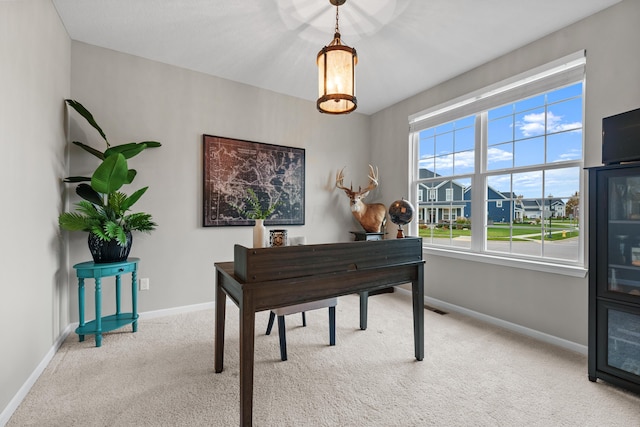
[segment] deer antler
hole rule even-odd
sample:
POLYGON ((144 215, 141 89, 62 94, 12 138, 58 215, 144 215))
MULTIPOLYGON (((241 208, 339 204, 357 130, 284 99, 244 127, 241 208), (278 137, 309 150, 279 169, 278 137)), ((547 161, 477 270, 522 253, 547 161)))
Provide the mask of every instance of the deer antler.
POLYGON ((352 191, 352 186, 350 189, 343 186, 344 175, 343 170, 344 172, 344 166, 343 169, 339 171, 336 175, 336 187, 345 191, 353 192, 352 191))
POLYGON ((372 165, 369 165, 370 172, 369 175, 369 182, 368 186, 364 189, 359 189, 359 194, 365 193, 377 187, 378 185, 378 170, 376 166, 375 172, 372 165))

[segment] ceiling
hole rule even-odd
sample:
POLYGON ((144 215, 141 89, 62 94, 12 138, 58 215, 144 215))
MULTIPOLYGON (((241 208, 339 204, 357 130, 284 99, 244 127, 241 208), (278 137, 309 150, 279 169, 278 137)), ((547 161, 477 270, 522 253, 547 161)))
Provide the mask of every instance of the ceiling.
MULTIPOLYGON (((318 97, 316 57, 320 49, 332 41, 335 24, 335 7, 326 0, 52 0, 71 38, 75 40, 313 101, 318 97)), ((621 0, 348 0, 339 10, 339 24, 343 43, 357 49, 359 63, 356 68, 356 93, 359 113, 372 114, 616 3, 621 0)))

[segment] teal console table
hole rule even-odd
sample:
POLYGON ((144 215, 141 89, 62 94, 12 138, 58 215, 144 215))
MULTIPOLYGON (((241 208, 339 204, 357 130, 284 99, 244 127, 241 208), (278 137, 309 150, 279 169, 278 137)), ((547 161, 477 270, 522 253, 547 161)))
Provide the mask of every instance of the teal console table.
POLYGON ((95 334, 96 347, 100 347, 102 343, 102 333, 120 328, 132 323, 133 332, 137 332, 137 321, 138 317, 137 308, 137 274, 138 258, 130 258, 123 262, 109 263, 82 262, 73 266, 76 271, 78 282, 79 320, 79 325, 75 332, 79 335, 79 341, 84 341, 84 336, 88 334, 95 334), (102 278, 115 276, 116 296, 116 313, 102 318, 102 278), (95 282, 95 311, 96 319, 85 323, 85 283, 86 278, 93 278, 95 282), (131 273, 132 277, 132 313, 121 313, 121 275, 131 273))

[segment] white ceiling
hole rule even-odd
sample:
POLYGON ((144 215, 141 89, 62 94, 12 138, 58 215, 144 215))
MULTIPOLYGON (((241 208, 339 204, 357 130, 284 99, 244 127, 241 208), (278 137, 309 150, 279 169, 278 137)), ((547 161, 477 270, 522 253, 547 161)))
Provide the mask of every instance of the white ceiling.
MULTIPOLYGON (((332 40, 335 24, 335 7, 325 0, 52 0, 67 30, 72 39, 313 101, 317 98, 317 70, 315 62, 318 51, 332 40)), ((348 0, 339 10, 339 21, 343 44, 356 48, 359 62, 356 68, 356 93, 359 113, 371 114, 621 1, 619 0, 348 0)))

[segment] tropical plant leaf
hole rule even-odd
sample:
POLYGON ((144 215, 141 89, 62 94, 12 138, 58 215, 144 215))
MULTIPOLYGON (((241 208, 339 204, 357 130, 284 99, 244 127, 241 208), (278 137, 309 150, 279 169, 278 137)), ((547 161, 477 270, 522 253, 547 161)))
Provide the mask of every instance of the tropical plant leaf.
POLYGON ((138 154, 146 148, 146 145, 143 143, 127 143, 129 144, 124 144, 117 146, 112 147, 105 151, 105 156, 111 155, 115 153, 120 153, 124 155, 128 159, 138 154))
POLYGON ((124 199, 121 204, 120 207, 122 210, 124 212, 130 209, 132 205, 136 203, 139 199, 146 191, 149 187, 145 187, 140 189, 135 192, 130 196, 124 199))
POLYGON ((144 141, 140 143, 146 145, 146 148, 156 148, 161 146, 162 145, 160 142, 154 141, 144 141))
POLYGON ((105 156, 106 155, 102 152, 79 141, 73 141, 72 143, 80 147, 86 151, 97 157, 102 160, 104 160, 105 156))
POLYGON ((90 231, 93 224, 83 215, 76 212, 65 212, 60 215, 58 221, 61 228, 71 231, 90 231))
POLYGON ((95 171, 92 177, 91 185, 97 192, 105 194, 111 193, 116 191, 126 183, 128 171, 127 162, 125 158, 122 154, 118 153, 107 157, 99 167, 95 171))
POLYGON ((109 143, 105 134, 95 120, 92 114, 80 103, 74 100, 66 99, 66 103, 87 120, 88 123, 96 129, 103 138, 109 147, 109 143))
POLYGON ((103 206, 104 204, 102 196, 97 192, 88 184, 79 184, 76 188, 76 192, 79 196, 88 201, 99 206, 103 206))
POLYGON ((127 184, 131 184, 137 174, 137 171, 134 169, 129 169, 127 175, 126 185, 127 184))
POLYGON ((119 222, 125 211, 122 206, 127 197, 125 193, 119 192, 109 193, 107 205, 107 211, 106 215, 109 219, 114 221, 119 222))
POLYGON ((64 182, 69 183, 83 182, 87 182, 91 181, 91 177, 75 176, 71 177, 68 177, 63 179, 64 182))
POLYGON ((132 230, 145 232, 149 232, 155 229, 157 225, 156 223, 152 221, 152 215, 145 213, 132 213, 134 214, 127 215, 124 219, 127 229, 132 230))
POLYGON ((104 230, 101 226, 95 226, 91 228, 90 232, 95 235, 101 240, 106 241, 110 241, 111 237, 106 234, 104 230))

